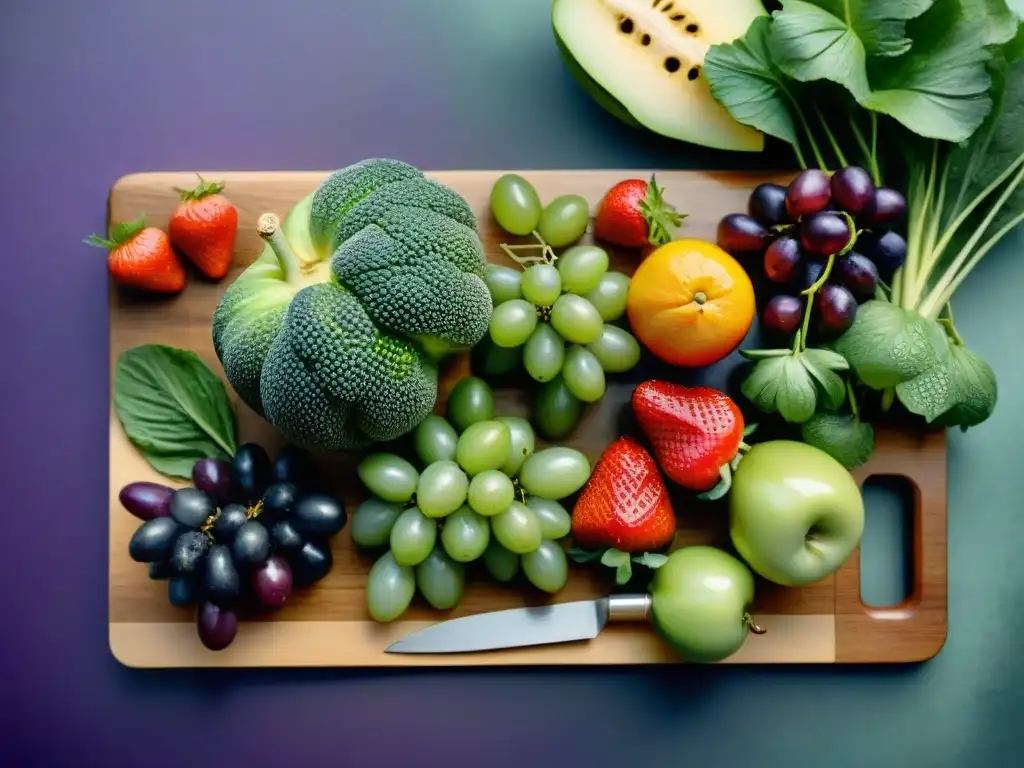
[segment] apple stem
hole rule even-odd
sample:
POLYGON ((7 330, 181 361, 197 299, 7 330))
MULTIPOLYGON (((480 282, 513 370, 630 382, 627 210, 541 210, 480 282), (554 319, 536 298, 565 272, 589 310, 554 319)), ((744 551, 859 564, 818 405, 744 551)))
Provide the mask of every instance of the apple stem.
POLYGON ((755 623, 752 617, 749 613, 745 613, 743 617, 744 621, 748 626, 751 633, 759 635, 765 634, 767 630, 755 623))

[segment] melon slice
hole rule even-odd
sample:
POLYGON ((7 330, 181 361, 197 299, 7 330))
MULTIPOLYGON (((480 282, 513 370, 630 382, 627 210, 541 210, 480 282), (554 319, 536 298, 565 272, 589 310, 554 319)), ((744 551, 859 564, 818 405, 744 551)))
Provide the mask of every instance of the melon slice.
POLYGON ((737 122, 712 96, 703 73, 704 56, 711 45, 735 40, 745 34, 752 20, 767 13, 759 0, 552 0, 552 22, 557 43, 570 72, 602 107, 628 124, 645 128, 664 136, 704 146, 735 151, 762 151, 764 144, 763 133, 737 122))

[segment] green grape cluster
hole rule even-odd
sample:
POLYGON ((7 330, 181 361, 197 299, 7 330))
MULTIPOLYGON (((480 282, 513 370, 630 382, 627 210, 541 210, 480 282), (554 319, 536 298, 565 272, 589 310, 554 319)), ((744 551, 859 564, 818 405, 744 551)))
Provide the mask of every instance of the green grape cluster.
POLYGON ((356 470, 369 495, 354 512, 350 525, 353 542, 359 549, 384 550, 371 567, 365 587, 368 612, 377 622, 390 622, 402 616, 418 591, 433 608, 447 611, 460 603, 465 583, 465 566, 479 560, 494 579, 507 584, 521 569, 526 579, 538 589, 554 594, 565 586, 568 576, 567 556, 561 541, 569 535, 572 519, 560 501, 578 491, 588 481, 592 467, 584 454, 561 445, 536 450, 536 436, 529 422, 519 417, 495 415, 493 394, 484 380, 472 376, 459 381, 450 394, 446 417, 434 413, 418 425, 411 438, 419 466, 395 453, 377 452, 363 458, 356 470))
POLYGON ((510 372, 521 364, 531 378, 543 386, 537 397, 537 426, 546 437, 557 438, 568 434, 586 403, 599 401, 607 389, 606 374, 627 372, 638 364, 642 349, 633 334, 616 324, 626 312, 630 278, 621 272, 611 271, 609 253, 598 245, 574 244, 584 234, 590 216, 585 202, 579 195, 562 195, 541 209, 539 197, 530 183, 516 174, 506 174, 495 183, 491 196, 492 212, 501 227, 512 234, 533 234, 538 244, 503 247, 513 260, 525 266, 521 269, 497 264, 488 265, 485 278, 495 304, 487 337, 478 345, 477 356, 483 372, 492 375, 510 372), (523 249, 540 249, 542 256, 522 257, 523 249), (553 244, 571 246, 557 256, 552 249, 553 244))

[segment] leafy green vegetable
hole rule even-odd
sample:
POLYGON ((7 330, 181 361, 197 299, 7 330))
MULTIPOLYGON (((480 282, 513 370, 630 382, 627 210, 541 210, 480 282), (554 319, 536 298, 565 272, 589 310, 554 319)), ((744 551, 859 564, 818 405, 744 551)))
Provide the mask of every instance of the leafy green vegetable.
POLYGON ((779 413, 785 421, 795 424, 803 423, 816 412, 820 398, 826 409, 835 410, 841 406, 846 397, 846 384, 836 371, 848 369, 847 361, 839 354, 823 349, 812 348, 803 350, 796 350, 779 355, 763 356, 756 349, 744 354, 759 360, 741 386, 741 391, 756 407, 767 413, 779 413))
POLYGON ((849 366, 845 358, 837 353, 829 350, 811 348, 805 350, 798 355, 799 360, 811 375, 818 385, 822 403, 828 410, 836 410, 841 407, 846 398, 846 385, 844 379, 835 371, 848 370, 849 366))
POLYGON ((960 344, 955 342, 950 347, 950 372, 951 390, 948 409, 934 421, 946 427, 959 427, 963 430, 984 422, 994 410, 998 397, 998 388, 994 372, 987 362, 976 353, 960 344))
POLYGON ((853 414, 817 413, 801 426, 801 436, 804 441, 826 452, 846 467, 852 469, 863 465, 875 450, 875 438, 873 426, 853 414))
POLYGON ((189 479, 194 461, 206 457, 231 458, 237 449, 235 416, 223 382, 194 352, 156 344, 147 344, 129 349, 119 357, 114 374, 114 406, 116 414, 130 441, 156 471, 169 477, 189 479))

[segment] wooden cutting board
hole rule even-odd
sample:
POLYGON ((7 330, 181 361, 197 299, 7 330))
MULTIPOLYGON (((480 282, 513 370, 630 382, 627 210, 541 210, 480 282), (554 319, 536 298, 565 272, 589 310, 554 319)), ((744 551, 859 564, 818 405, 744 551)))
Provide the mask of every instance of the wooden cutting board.
MULTIPOLYGON (((497 586, 483 574, 467 575, 466 591, 458 608, 442 614, 417 600, 401 621, 381 626, 366 615, 363 590, 371 559, 353 549, 347 527, 334 539, 334 569, 319 585, 293 596, 278 615, 243 622, 231 647, 218 653, 206 650, 196 636, 193 612, 168 605, 165 582, 149 580, 146 567, 129 559, 126 546, 139 521, 119 506, 119 488, 134 480, 162 481, 127 441, 111 409, 109 456, 109 638, 113 656, 130 667, 250 666, 255 667, 570 664, 609 665, 679 662, 647 626, 612 625, 591 642, 480 654, 423 656, 385 654, 384 648, 398 638, 438 620, 495 609, 544 603, 547 598, 528 586, 497 586)), ((855 473, 859 483, 876 474, 907 477, 915 493, 912 595, 899 607, 873 610, 860 599, 860 558, 856 552, 836 575, 809 587, 789 589, 758 581, 755 613, 766 634, 752 637, 727 663, 801 663, 908 662, 931 658, 944 644, 946 632, 946 451, 944 432, 912 433, 882 430, 872 461, 855 473)), ((136 344, 161 343, 193 350, 220 375, 222 371, 212 347, 209 319, 224 289, 261 251, 255 220, 265 211, 283 215, 326 176, 327 172, 203 172, 204 179, 223 181, 241 216, 232 274, 214 285, 193 276, 181 296, 164 300, 129 299, 110 287, 111 375, 119 354, 136 344)), ((703 371, 682 371, 661 366, 647 356, 635 370, 611 382, 606 397, 590 409, 572 437, 561 442, 583 450, 593 462, 618 433, 618 418, 635 383, 657 375, 686 383, 703 383, 736 393, 737 354, 703 371)), ((680 234, 714 240, 717 221, 727 212, 744 210, 750 189, 771 176, 740 173, 659 172, 657 178, 671 200, 688 216, 680 234)), ((149 224, 164 228, 177 199, 173 188, 194 186, 194 173, 139 173, 118 179, 109 196, 109 222, 130 221, 145 212, 149 224)), ((459 191, 477 211, 486 252, 492 261, 508 262, 498 243, 515 240, 500 232, 489 213, 489 192, 501 171, 446 171, 426 174, 459 191)), ((523 171, 546 201, 562 193, 580 193, 593 203, 616 181, 633 176, 649 179, 649 169, 573 171, 523 171)), ((723 506, 674 498, 680 527, 676 543, 704 542, 729 547, 723 506)), ((320 456, 352 514, 361 496, 352 456, 320 456)), ((605 594, 611 587, 605 577, 574 564, 568 586, 550 601, 576 600, 605 594)), ((254 439, 273 451, 283 443, 273 430, 234 396, 229 387, 238 417, 240 443, 254 439)), ((510 415, 528 415, 527 401, 520 390, 496 388, 498 411, 510 415)), ((453 359, 442 381, 439 411, 453 382, 470 371, 468 358, 453 359)), ((613 251, 613 268, 631 274, 637 256, 613 251)), ((757 346, 753 332, 743 346, 757 346)))

